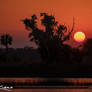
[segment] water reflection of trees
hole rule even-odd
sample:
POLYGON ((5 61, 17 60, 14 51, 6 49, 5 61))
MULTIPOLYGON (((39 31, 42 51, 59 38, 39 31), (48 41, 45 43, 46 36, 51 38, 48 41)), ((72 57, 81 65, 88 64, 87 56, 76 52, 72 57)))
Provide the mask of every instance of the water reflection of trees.
POLYGON ((24 88, 28 87, 32 88, 30 87, 40 86, 38 87, 45 86, 62 86, 60 87, 65 86, 75 86, 75 85, 80 87, 81 86, 85 86, 83 87, 87 86, 85 87, 92 85, 92 82, 87 80, 86 78, 86 81, 85 81, 81 79, 77 80, 78 79, 71 80, 69 79, 65 80, 67 79, 63 80, 58 80, 60 79, 56 80, 51 80, 47 79, 41 80, 41 78, 39 78, 39 80, 34 79, 36 80, 34 81, 33 82, 34 78, 33 80, 31 79, 32 80, 28 79, 27 81, 27 79, 24 81, 19 81, 21 80, 16 81, 16 79, 14 80, 5 80, 1 81, 0 79, 0 85, 7 86, 13 86, 13 88, 21 88, 26 87, 24 88))

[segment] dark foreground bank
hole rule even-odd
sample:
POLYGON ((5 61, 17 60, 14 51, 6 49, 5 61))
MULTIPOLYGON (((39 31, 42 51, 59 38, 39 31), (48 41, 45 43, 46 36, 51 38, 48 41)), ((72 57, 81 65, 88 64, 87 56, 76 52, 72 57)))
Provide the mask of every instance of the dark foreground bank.
POLYGON ((9 65, 11 64, 7 65, 0 65, 0 77, 67 77, 65 78, 70 77, 84 77, 84 78, 88 77, 92 77, 92 66, 90 65, 81 65, 77 64, 79 65, 75 64, 77 65, 65 64, 56 64, 58 65, 54 64, 50 65, 51 64, 29 64, 23 65, 25 64, 21 65, 23 64, 14 65, 16 64, 12 65, 13 64, 9 65))

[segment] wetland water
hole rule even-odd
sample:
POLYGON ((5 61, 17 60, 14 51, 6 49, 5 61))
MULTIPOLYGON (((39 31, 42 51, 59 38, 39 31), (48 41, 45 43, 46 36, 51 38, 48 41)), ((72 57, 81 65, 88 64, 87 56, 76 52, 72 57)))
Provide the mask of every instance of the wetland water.
MULTIPOLYGON (((15 89, 13 90, 9 92, 12 92, 92 92, 92 90, 90 89, 15 89)), ((0 92, 8 92, 10 91, 8 91, 0 90, 0 92)))
MULTIPOLYGON (((0 78, 0 84, 1 86, 2 82, 4 87, 6 84, 3 83, 10 83, 11 84, 13 82, 17 84, 20 83, 22 83, 22 85, 16 85, 12 84, 15 86, 13 89, 12 88, 10 92, 92 92, 92 78, 0 78), (63 81, 70 83, 75 83, 72 85, 68 85, 66 86, 61 83, 63 81), (43 82, 44 82, 45 81, 45 83, 47 85, 44 85, 44 83, 43 84, 43 85, 37 85, 36 83, 43 82), (53 84, 57 83, 55 82, 59 82, 59 85, 57 85, 57 84, 53 86, 53 84), (84 84, 86 83, 91 85, 83 85, 84 84), (46 83, 46 82, 49 83, 51 84, 49 85, 47 84, 46 83), (33 85, 28 85, 28 83, 30 83, 33 85), (81 84, 82 84, 82 85, 78 85, 81 84), (52 82, 54 83, 51 83, 52 82), (24 84, 26 85, 23 85, 24 84)), ((0 92, 8 92, 10 91, 6 90, 0 89, 0 92)))

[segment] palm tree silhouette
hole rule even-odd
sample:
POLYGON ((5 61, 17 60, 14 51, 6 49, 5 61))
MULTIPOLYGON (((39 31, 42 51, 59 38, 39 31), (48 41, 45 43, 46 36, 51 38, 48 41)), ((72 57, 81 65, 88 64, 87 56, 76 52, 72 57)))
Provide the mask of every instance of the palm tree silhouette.
POLYGON ((6 48, 6 52, 8 50, 8 46, 11 45, 12 45, 12 41, 13 39, 11 38, 13 37, 8 34, 3 34, 2 36, 1 34, 1 39, 0 39, 2 46, 3 44, 6 48))

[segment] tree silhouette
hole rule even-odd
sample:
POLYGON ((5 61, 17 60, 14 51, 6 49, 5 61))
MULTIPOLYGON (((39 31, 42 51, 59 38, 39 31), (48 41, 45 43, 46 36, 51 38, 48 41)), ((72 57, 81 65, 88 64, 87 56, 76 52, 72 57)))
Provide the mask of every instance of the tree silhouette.
POLYGON ((88 38, 84 43, 82 51, 84 57, 83 60, 87 62, 90 61, 92 61, 92 38, 88 38))
POLYGON ((90 49, 88 50, 92 49, 92 38, 87 39, 84 43, 84 47, 86 50, 90 49))
POLYGON ((12 40, 13 40, 11 36, 8 34, 3 34, 2 36, 1 34, 1 38, 0 41, 1 39, 1 44, 5 46, 6 48, 6 50, 8 50, 8 46, 11 45, 12 45, 12 40))
POLYGON ((41 56, 44 61, 47 61, 52 62, 57 61, 61 59, 64 61, 64 60, 69 53, 68 50, 66 52, 66 49, 71 49, 70 48, 69 46, 64 45, 64 42, 68 40, 69 40, 71 34, 74 28, 74 24, 73 22, 73 26, 71 30, 69 31, 65 25, 61 25, 56 21, 54 16, 50 15, 49 15, 46 13, 41 13, 40 16, 43 19, 39 20, 41 21, 41 25, 44 26, 44 29, 38 28, 37 23, 37 19, 38 19, 36 15, 35 14, 31 16, 31 19, 25 18, 27 19, 23 20, 24 23, 26 27, 26 29, 30 31, 29 38, 30 36, 30 41, 34 41, 38 46, 41 56), (67 48, 68 46, 69 48, 67 48))

